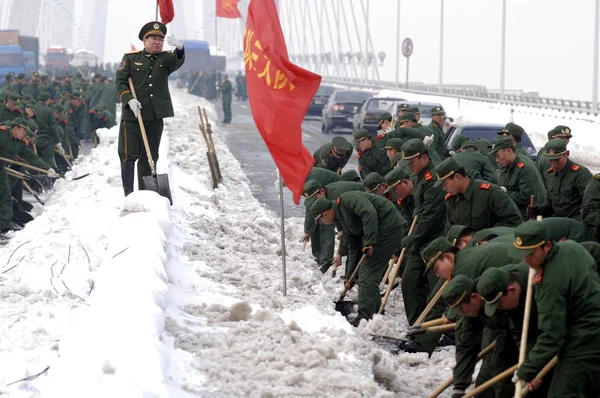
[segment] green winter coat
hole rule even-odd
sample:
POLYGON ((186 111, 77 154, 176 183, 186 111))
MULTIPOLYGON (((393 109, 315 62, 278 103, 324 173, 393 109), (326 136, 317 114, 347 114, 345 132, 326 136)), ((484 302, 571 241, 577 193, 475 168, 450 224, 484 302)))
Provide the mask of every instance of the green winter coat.
POLYGON ((446 232, 455 224, 467 226, 479 230, 496 226, 516 227, 522 223, 523 219, 518 208, 510 198, 499 186, 479 180, 471 179, 464 194, 452 195, 447 193, 446 198, 447 211, 446 232))
POLYGON ((498 182, 498 177, 496 169, 488 157, 477 152, 471 151, 463 151, 455 153, 453 157, 458 163, 468 171, 474 172, 474 178, 483 180, 495 184, 498 182))
MULTIPOLYGON (((326 193, 325 197, 330 200, 334 201, 342 194, 346 192, 353 191, 363 191, 363 187, 362 183, 345 181, 338 181, 325 185, 325 189, 326 193)), ((313 197, 304 201, 306 214, 305 218, 304 231, 308 232, 312 232, 317 224, 314 219, 308 216, 310 208, 316 199, 317 198, 313 197)))
POLYGON ((444 192, 441 185, 434 187, 436 180, 433 173, 434 164, 431 161, 418 175, 414 177, 414 184, 413 195, 415 208, 414 213, 419 219, 411 236, 412 245, 417 250, 424 248, 428 243, 437 237, 443 235, 444 231, 444 216, 446 212, 444 205, 444 192))
POLYGON ((600 241, 600 173, 598 173, 589 181, 584 191, 581 208, 581 219, 585 222, 589 229, 592 237, 595 241, 600 241))
POLYGON ((511 165, 502 168, 499 180, 499 185, 504 186, 507 190, 508 195, 517 206, 521 212, 522 216, 526 218, 526 212, 527 208, 530 204, 530 197, 535 194, 535 200, 539 203, 544 203, 546 199, 546 191, 542 181, 536 169, 525 163, 517 156, 511 165))
POLYGON ((22 141, 18 140, 13 137, 9 127, 5 125, 0 125, 0 155, 5 158, 14 159, 17 157, 24 159, 30 165, 47 170, 51 167, 43 161, 22 141))
POLYGON ((361 178, 365 178, 370 172, 376 172, 383 176, 384 176, 391 170, 390 161, 380 146, 375 141, 371 148, 358 152, 357 156, 358 160, 358 167, 361 178))
POLYGON ((353 152, 353 148, 345 152, 343 156, 336 158, 332 155, 332 143, 328 143, 321 146, 313 155, 315 162, 315 167, 322 167, 337 173, 337 171, 343 169, 347 163, 351 156, 353 152))
POLYGON ((2 104, 1 106, 0 104, 0 123, 4 123, 9 121, 13 121, 15 119, 19 117, 24 117, 23 111, 19 109, 15 110, 16 111, 11 111, 7 108, 6 104, 2 104))
POLYGON ((592 176, 589 170, 585 167, 574 162, 569 159, 564 169, 557 173, 552 170, 547 171, 547 200, 539 206, 539 213, 544 217, 556 216, 561 217, 568 217, 581 221, 581 210, 584 192, 592 176))
POLYGON ((61 142, 61 138, 57 123, 54 116, 54 110, 50 108, 46 105, 40 102, 37 102, 34 107, 35 115, 34 120, 39 127, 37 137, 37 141, 38 145, 53 145, 61 142))
POLYGON ((434 147, 439 156, 443 161, 447 156, 446 152, 445 135, 442 127, 433 121, 427 126, 434 134, 434 143, 432 143, 432 147, 434 147))

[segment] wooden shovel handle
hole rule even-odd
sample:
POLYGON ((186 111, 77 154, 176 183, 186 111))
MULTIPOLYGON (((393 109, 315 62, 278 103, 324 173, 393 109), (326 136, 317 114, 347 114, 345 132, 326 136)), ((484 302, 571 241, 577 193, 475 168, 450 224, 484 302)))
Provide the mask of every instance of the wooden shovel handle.
MULTIPOLYGON (((150 149, 145 128, 141 113, 141 110, 138 110, 137 117, 144 145, 147 155, 152 174, 156 176, 156 171, 155 166, 150 149)), ((129 76, 128 81, 131 92, 135 100, 137 100, 137 98, 133 82, 129 76)))
POLYGON ((422 322, 429 313, 431 310, 437 303, 441 297, 445 289, 449 283, 449 280, 446 280, 424 310, 415 323, 417 324, 422 322))
MULTIPOLYGON (((360 268, 367 256, 366 252, 365 254, 363 254, 360 260, 347 283, 350 284, 352 283, 358 274, 360 268)), ((344 289, 341 294, 340 297, 339 301, 340 301, 344 298, 347 293, 349 289, 348 290, 345 286, 344 289)))
POLYGON ((518 369, 519 364, 516 364, 482 384, 464 395, 463 398, 471 398, 479 394, 484 391, 498 382, 510 377, 514 372, 514 371, 518 369))
POLYGON ((0 161, 2 161, 13 164, 17 165, 46 174, 49 174, 49 171, 47 170, 42 169, 38 167, 34 166, 21 162, 9 159, 4 157, 0 157, 0 161))
MULTIPOLYGON (((548 373, 549 373, 552 368, 557 364, 558 360, 558 356, 554 356, 552 360, 547 363, 541 371, 534 377, 541 380, 548 373)), ((527 385, 523 390, 521 394, 521 398, 526 396, 529 392, 529 388, 527 385)))

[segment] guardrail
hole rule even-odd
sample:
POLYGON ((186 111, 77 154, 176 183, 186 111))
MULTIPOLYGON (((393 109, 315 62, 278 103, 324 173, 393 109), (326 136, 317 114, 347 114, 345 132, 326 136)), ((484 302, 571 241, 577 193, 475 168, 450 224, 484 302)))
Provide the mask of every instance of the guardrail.
POLYGON ((482 86, 472 86, 468 88, 442 87, 441 92, 439 86, 420 83, 416 83, 402 84, 398 85, 394 82, 386 81, 376 81, 360 79, 326 77, 325 75, 322 80, 327 83, 340 84, 372 89, 394 89, 421 94, 429 94, 488 102, 521 106, 528 106, 552 109, 568 112, 584 113, 598 115, 600 112, 600 107, 594 108, 592 102, 586 101, 527 96, 525 95, 506 94, 502 100, 499 93, 488 92, 486 88, 482 86))

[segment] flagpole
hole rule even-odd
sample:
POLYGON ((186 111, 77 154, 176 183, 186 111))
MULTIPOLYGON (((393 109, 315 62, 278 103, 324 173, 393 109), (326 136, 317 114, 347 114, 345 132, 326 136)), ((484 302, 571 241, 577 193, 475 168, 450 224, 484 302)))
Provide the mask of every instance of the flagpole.
POLYGON ((215 56, 217 55, 216 52, 218 48, 217 43, 218 43, 217 34, 217 23, 218 19, 216 11, 215 12, 215 56))
POLYGON ((284 210, 283 187, 283 183, 282 178, 280 173, 278 171, 279 179, 279 191, 281 211, 280 229, 281 239, 281 245, 282 267, 282 283, 283 295, 287 297, 286 274, 286 261, 285 238, 285 233, 284 210))
POLYGON ((156 21, 158 21, 159 7, 159 0, 157 0, 156 3, 155 20, 156 21))

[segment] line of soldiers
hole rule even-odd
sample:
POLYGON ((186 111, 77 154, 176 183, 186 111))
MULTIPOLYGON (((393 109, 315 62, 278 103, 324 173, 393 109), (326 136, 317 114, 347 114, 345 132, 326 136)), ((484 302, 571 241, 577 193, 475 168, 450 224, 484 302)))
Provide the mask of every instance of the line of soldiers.
POLYGON ((9 159, 0 166, 0 233, 4 234, 11 230, 20 229, 24 223, 31 220, 31 216, 25 213, 31 210, 31 205, 23 200, 23 188, 29 189, 29 182, 36 189, 40 189, 40 184, 32 183, 29 169, 9 162, 15 161, 51 171, 50 177, 57 178, 69 170, 71 162, 79 156, 81 147, 80 142, 95 136, 95 130, 101 128, 109 128, 115 125, 116 93, 114 86, 104 76, 96 76, 93 83, 76 79, 70 74, 50 82, 46 75, 34 72, 29 81, 22 75, 7 75, 1 84, 0 107, 0 156, 9 159))
MULTIPOLYGON (((509 122, 492 143, 458 137, 452 151, 437 152, 435 128, 440 128, 445 116, 443 109, 437 107, 431 110, 436 116, 426 134, 416 127, 420 118, 412 112, 404 112, 394 127, 389 112, 378 117, 380 133, 372 139, 366 131, 356 131, 354 135, 360 174, 341 171, 354 150, 346 139, 338 136, 315 152, 315 166, 308 176, 304 188, 306 212, 304 240, 311 239, 313 254, 324 273, 329 264, 339 265, 346 256, 345 287, 350 288, 349 278, 361 258, 365 258, 358 275, 358 316, 350 322, 356 326, 363 320, 369 321, 381 306, 379 287, 391 259, 396 259, 403 247, 407 253, 402 264, 400 285, 405 312, 409 325, 413 325, 429 304, 433 306, 424 320, 458 321, 455 334, 456 356, 452 397, 461 397, 472 381, 478 352, 495 340, 495 349, 484 361, 476 381, 477 386, 517 363, 529 267, 536 271, 534 312, 529 329, 526 360, 515 373, 514 382, 527 382, 532 397, 590 397, 599 395, 600 353, 594 349, 600 338, 596 331, 600 325, 600 280, 597 273, 600 259, 600 173, 593 176, 587 168, 571 160, 567 147, 572 134, 568 126, 557 126, 548 133, 548 141, 534 162, 521 145, 522 127, 509 122), (557 354, 559 359, 553 375, 538 380, 537 374, 557 354), (343 236, 334 254, 335 230, 343 236), (444 289, 440 302, 430 303, 440 289, 444 289), (413 233, 407 234, 410 220, 415 222, 413 233), (541 216, 543 221, 523 221, 541 216)), ((403 341, 398 350, 432 354, 435 348, 452 342, 454 336, 428 332, 403 341)), ((515 385, 508 380, 498 383, 478 396, 513 397, 515 385)))

